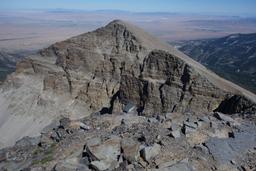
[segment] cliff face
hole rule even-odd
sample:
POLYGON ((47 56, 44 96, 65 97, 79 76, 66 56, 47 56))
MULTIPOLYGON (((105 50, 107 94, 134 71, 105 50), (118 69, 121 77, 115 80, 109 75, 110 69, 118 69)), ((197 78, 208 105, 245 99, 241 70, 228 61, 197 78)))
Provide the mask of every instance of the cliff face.
POLYGON ((0 113, 0 134, 6 135, 7 138, 0 140, 3 146, 10 145, 23 136, 34 135, 38 133, 53 120, 62 115, 74 118, 86 116, 93 112, 109 113, 120 112, 126 103, 132 103, 136 105, 138 112, 147 115, 152 115, 156 113, 175 112, 205 112, 214 110, 225 98, 227 94, 237 94, 251 100, 254 105, 255 96, 249 92, 220 78, 214 74, 208 71, 202 66, 175 49, 163 43, 136 27, 121 21, 113 21, 105 27, 96 30, 55 44, 45 49, 41 50, 38 55, 32 56, 17 64, 17 68, 16 73, 10 76, 1 88, 0 99, 0 104, 2 107, 0 113), (3 130, 12 130, 7 133, 3 130))
POLYGON ((152 114, 155 113, 178 112, 202 112, 211 111, 216 108, 222 99, 225 92, 219 89, 211 83, 202 75, 201 75, 193 68, 177 57, 164 51, 152 51, 144 60, 139 77, 135 77, 132 75, 127 74, 122 77, 120 91, 121 95, 121 99, 126 99, 139 104, 144 113, 152 114))

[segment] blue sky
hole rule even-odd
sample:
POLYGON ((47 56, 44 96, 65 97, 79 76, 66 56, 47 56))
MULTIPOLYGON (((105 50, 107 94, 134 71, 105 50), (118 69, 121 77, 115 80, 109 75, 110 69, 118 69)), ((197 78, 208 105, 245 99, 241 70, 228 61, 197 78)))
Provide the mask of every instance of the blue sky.
POLYGON ((237 15, 242 14, 256 14, 256 0, 0 0, 0 9, 58 9, 77 9, 90 10, 113 9, 141 12, 181 12, 204 13, 213 13, 237 15))

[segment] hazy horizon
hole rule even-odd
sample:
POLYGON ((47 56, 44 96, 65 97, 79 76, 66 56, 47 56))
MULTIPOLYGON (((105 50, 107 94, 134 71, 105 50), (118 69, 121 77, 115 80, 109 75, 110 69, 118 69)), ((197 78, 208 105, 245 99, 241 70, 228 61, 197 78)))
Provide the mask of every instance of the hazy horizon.
POLYGON ((0 5, 0 10, 83 10, 88 11, 115 10, 131 12, 153 12, 181 13, 185 13, 204 14, 236 16, 256 16, 255 5, 256 7, 256 1, 250 0, 228 0, 224 1, 220 0, 210 1, 206 0, 189 0, 191 1, 183 0, 142 0, 138 1, 134 0, 124 1, 121 2, 117 0, 106 0, 102 1, 98 0, 91 1, 87 0, 75 0, 71 1, 67 0, 36 0, 38 1, 30 0, 1 0, 0 5))
POLYGON ((0 48, 9 50, 38 49, 48 46, 53 43, 77 35, 90 31, 102 26, 115 19, 119 19, 130 22, 144 29, 148 32, 164 41, 169 42, 185 40, 205 39, 226 36, 230 34, 243 33, 252 33, 256 32, 256 12, 254 8, 256 1, 248 0, 228 0, 224 1, 220 0, 211 1, 207 0, 135 0, 122 1, 114 0, 96 0, 92 1, 86 0, 35 0, 0 0, 0 48))

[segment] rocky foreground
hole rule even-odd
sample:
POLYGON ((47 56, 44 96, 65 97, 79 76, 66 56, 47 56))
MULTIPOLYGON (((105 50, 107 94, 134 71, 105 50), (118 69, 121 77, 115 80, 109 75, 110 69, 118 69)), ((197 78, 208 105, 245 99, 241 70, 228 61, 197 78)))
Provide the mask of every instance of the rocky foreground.
POLYGON ((110 170, 124 170, 181 171, 204 171, 208 170, 235 171, 248 171, 256 169, 256 125, 255 118, 249 115, 235 115, 229 116, 217 112, 204 115, 199 115, 188 113, 183 114, 179 113, 168 113, 161 115, 157 115, 150 117, 140 116, 132 111, 129 113, 119 113, 102 115, 96 113, 89 117, 80 120, 72 121, 67 118, 63 118, 59 121, 53 123, 42 131, 41 136, 36 138, 25 137, 17 142, 14 147, 3 149, 0 152, 0 166, 1 170, 12 171, 12 170, 33 171, 84 171, 95 170, 99 171, 110 170))

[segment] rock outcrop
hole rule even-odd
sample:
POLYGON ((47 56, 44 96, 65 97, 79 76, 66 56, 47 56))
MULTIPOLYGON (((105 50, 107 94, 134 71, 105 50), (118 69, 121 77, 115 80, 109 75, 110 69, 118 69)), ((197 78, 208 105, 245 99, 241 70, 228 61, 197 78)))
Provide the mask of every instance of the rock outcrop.
POLYGON ((62 115, 75 119, 86 116, 98 111, 102 114, 120 112, 126 104, 135 104, 139 114, 149 115, 171 112, 208 112, 217 108, 226 97, 226 94, 239 95, 255 103, 256 99, 255 95, 217 76, 179 51, 160 41, 131 24, 116 20, 103 27, 91 32, 57 43, 18 63, 16 73, 10 75, 1 87, 0 102, 1 107, 0 112, 0 143, 2 147, 12 145, 16 140, 26 136, 38 135, 43 128, 48 125, 55 119, 62 115))

